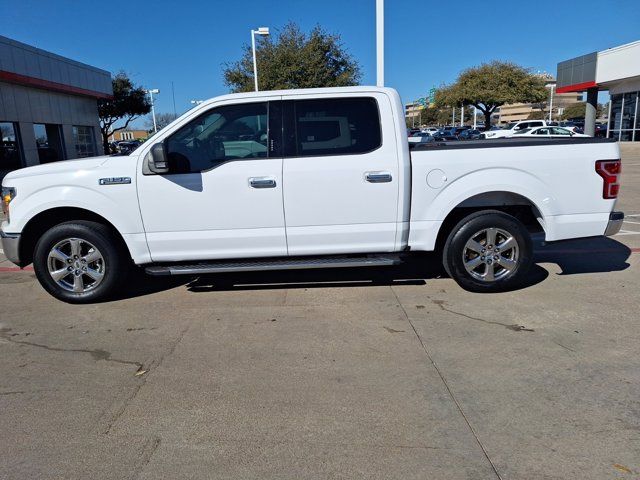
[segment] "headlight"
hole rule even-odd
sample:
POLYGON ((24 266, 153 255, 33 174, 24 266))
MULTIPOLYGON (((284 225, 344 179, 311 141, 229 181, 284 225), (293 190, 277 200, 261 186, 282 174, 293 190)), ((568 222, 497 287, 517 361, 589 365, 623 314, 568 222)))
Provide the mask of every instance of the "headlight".
POLYGON ((8 218, 9 214, 9 205, 16 195, 16 189, 12 187, 2 187, 1 191, 2 203, 2 211, 8 218))

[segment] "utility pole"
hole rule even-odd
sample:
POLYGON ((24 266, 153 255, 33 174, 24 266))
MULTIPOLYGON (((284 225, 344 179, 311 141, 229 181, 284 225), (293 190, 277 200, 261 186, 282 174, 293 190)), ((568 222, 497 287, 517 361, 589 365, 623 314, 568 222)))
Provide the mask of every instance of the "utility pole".
POLYGON ((376 0, 376 85, 379 87, 384 87, 384 0, 376 0))
POLYGON ((549 113, 549 122, 553 121, 552 120, 553 100, 553 94, 555 85, 551 83, 550 88, 550 94, 549 113))

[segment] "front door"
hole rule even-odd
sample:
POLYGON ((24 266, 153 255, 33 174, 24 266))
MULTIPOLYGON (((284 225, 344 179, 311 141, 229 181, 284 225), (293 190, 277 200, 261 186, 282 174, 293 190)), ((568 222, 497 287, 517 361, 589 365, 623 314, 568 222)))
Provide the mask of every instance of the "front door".
POLYGON ((389 252, 395 249, 399 197, 399 174, 397 144, 392 120, 381 124, 380 118, 393 119, 389 98, 381 93, 369 96, 346 94, 340 97, 299 99, 284 102, 284 161, 283 170, 285 214, 289 255, 371 252, 389 252))
POLYGON ((228 258, 278 256, 287 255, 283 206, 282 173, 282 157, 280 152, 281 120, 278 101, 280 97, 263 98, 251 103, 231 103, 219 104, 189 120, 179 129, 157 140, 163 142, 169 163, 169 173, 164 175, 150 174, 142 168, 137 180, 141 212, 151 257, 155 261, 177 261, 228 258))

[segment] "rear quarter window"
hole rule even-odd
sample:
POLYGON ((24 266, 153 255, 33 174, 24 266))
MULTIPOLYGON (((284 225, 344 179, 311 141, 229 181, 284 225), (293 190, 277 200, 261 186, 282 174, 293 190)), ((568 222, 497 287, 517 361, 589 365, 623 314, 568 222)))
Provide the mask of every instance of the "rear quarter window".
POLYGON ((380 147, 382 143, 379 109, 376 100, 370 97, 357 98, 346 98, 299 100, 295 101, 293 112, 294 122, 287 122, 295 128, 295 135, 290 136, 295 140, 294 156, 312 156, 358 154, 370 152, 380 147))

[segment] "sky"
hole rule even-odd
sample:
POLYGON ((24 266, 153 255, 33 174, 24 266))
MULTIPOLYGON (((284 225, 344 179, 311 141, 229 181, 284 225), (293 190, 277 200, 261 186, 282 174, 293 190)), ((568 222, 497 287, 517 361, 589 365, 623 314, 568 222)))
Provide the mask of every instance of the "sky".
MULTIPOLYGON (((0 34, 8 37, 112 72, 125 71, 136 84, 161 90, 156 100, 156 112, 173 112, 172 81, 175 93, 175 106, 178 114, 191 108, 190 99, 204 99, 230 92, 223 82, 222 71, 225 62, 232 62, 240 58, 243 44, 250 43, 250 30, 264 25, 276 30, 291 20, 307 31, 318 24, 328 32, 340 35, 344 46, 362 66, 362 84, 375 84, 375 0, 170 0, 144 1, 46 0, 0 0, 0 34)), ((462 69, 496 59, 515 62, 536 71, 545 71, 555 75, 558 62, 640 39, 640 0, 622 0, 566 2, 541 0, 528 2, 504 1, 477 1, 385 0, 385 85, 398 89, 405 103, 425 95, 431 87, 454 81, 462 69)))

